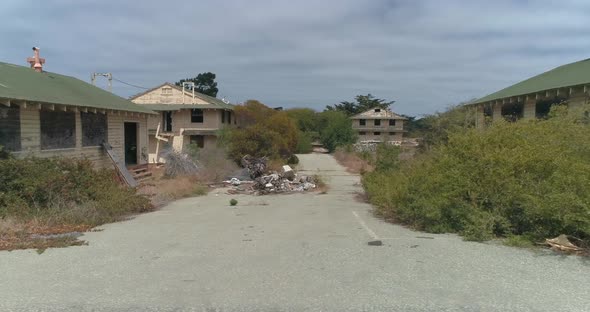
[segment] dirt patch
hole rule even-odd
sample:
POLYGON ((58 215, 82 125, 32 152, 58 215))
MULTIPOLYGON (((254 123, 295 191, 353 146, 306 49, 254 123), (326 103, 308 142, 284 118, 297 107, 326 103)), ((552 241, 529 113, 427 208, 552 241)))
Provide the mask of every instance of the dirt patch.
POLYGON ((367 160, 363 159, 356 154, 358 153, 353 152, 349 152, 342 149, 337 149, 333 155, 339 164, 346 168, 347 172, 357 174, 361 174, 365 172, 369 172, 374 170, 373 166, 371 166, 367 160))

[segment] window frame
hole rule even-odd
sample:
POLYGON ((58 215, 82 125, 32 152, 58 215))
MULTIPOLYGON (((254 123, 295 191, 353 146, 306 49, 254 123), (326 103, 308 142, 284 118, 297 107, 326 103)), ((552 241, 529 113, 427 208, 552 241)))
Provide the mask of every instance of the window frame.
POLYGON ((359 125, 362 126, 366 126, 366 119, 359 119, 359 125))
POLYGON ((191 109, 191 116, 190 114, 191 119, 191 123, 204 123, 204 113, 203 109, 196 108, 192 108, 194 109, 191 109), (196 112, 200 112, 200 114, 195 114, 196 112), (200 122, 199 120, 200 118, 200 122))
POLYGON ((72 111, 61 111, 45 110, 41 109, 39 114, 40 130, 40 149, 44 151, 66 149, 76 149, 76 114, 72 111), (67 138, 67 144, 56 145, 55 143, 51 144, 48 142, 44 142, 44 140, 53 140, 61 138, 63 143, 67 138), (71 123, 70 127, 63 127, 65 123, 71 123), (47 134, 52 134, 54 137, 48 139, 47 134), (65 136, 69 131, 70 133, 69 137, 65 136), (46 119, 50 119, 49 121, 45 121, 46 119), (47 117, 52 116, 51 119, 47 117), (64 132, 62 133, 57 132, 64 132))
POLYGON ((374 119, 374 126, 381 126, 381 119, 374 119))
POLYGON ((373 135, 376 136, 380 136, 381 134, 381 132, 373 132, 373 135))
POLYGON ((106 114, 87 112, 80 112, 80 116, 81 130, 82 137, 81 139, 82 147, 99 147, 104 142, 108 142, 108 117, 106 114), (93 141, 89 143, 87 140, 86 133, 90 132, 94 133, 99 125, 98 124, 104 122, 104 130, 100 142, 97 142, 97 139, 91 140, 93 141), (90 124, 88 124, 88 116, 92 116, 98 119, 103 119, 101 120, 96 120, 90 121, 90 124), (90 129, 87 128, 90 127, 90 129))
POLYGON ((1 123, 0 132, 5 133, 8 138, 3 145, 0 141, 0 145, 5 151, 14 152, 18 152, 22 150, 21 120, 21 110, 20 106, 5 106, 0 104, 0 120, 7 119, 1 123), (5 113, 7 117, 2 117, 5 113), (14 130, 11 132, 6 130, 14 130))
POLYGON ((389 126, 394 126, 395 128, 396 124, 396 120, 394 119, 389 119, 389 126))

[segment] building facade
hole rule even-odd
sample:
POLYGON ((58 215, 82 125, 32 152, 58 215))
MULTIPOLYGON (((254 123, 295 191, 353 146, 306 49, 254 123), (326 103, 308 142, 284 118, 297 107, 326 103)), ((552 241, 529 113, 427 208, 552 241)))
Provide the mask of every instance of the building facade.
MULTIPOLYGON (((147 149, 148 145, 147 130, 148 118, 153 112, 130 101, 75 78, 44 71, 42 67, 43 62, 34 61, 36 66, 26 67, 0 62, 0 146, 17 157, 35 156, 40 157, 54 157, 58 156, 90 159, 97 167, 113 167, 113 163, 102 145, 104 141, 112 146, 113 154, 128 165, 147 163, 147 149)), ((37 49, 35 58, 39 59, 37 49)))
POLYGON ((545 118, 548 114, 552 105, 561 104, 567 104, 569 108, 579 107, 589 103, 590 71, 590 59, 561 66, 508 87, 467 104, 476 110, 476 127, 484 127, 494 121, 500 120, 515 121, 522 119, 545 118))
POLYGON ((150 163, 159 163, 164 162, 160 153, 170 147, 179 152, 186 148, 191 143, 196 144, 200 149, 216 145, 218 131, 226 126, 235 125, 236 121, 233 112, 233 105, 225 103, 221 100, 196 92, 185 90, 170 83, 165 83, 131 98, 133 102, 145 108, 159 113, 148 118, 148 131, 149 141, 148 158, 150 163))
POLYGON ((381 108, 373 108, 369 110, 353 116, 352 118, 352 126, 358 135, 358 143, 374 143, 385 142, 397 145, 401 144, 403 140, 405 118, 387 109, 381 108))

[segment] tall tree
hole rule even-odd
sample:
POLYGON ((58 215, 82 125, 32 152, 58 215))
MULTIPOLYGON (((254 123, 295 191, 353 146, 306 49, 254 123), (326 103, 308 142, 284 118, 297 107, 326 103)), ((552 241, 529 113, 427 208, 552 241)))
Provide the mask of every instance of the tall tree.
MULTIPOLYGON (((197 77, 191 78, 182 79, 174 84, 181 87, 183 82, 193 82, 195 85, 195 91, 204 94, 214 97, 216 97, 219 90, 218 90, 217 86, 217 82, 215 82, 216 74, 209 72, 201 73, 196 76, 197 77)), ((192 90, 188 85, 186 89, 192 90)))
POLYGON ((339 103, 333 106, 327 105, 325 111, 339 111, 345 113, 348 117, 368 110, 374 108, 378 108, 387 109, 396 101, 391 101, 389 102, 383 99, 379 99, 370 94, 365 95, 357 95, 355 98, 355 102, 345 101, 339 103))

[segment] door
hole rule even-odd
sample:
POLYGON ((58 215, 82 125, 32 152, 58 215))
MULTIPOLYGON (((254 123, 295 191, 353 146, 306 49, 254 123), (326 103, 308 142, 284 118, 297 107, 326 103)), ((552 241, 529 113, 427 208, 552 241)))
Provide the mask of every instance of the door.
POLYGON ((137 135, 138 129, 138 123, 132 122, 124 122, 124 135, 125 165, 136 165, 138 158, 138 145, 137 141, 138 137, 137 135))

